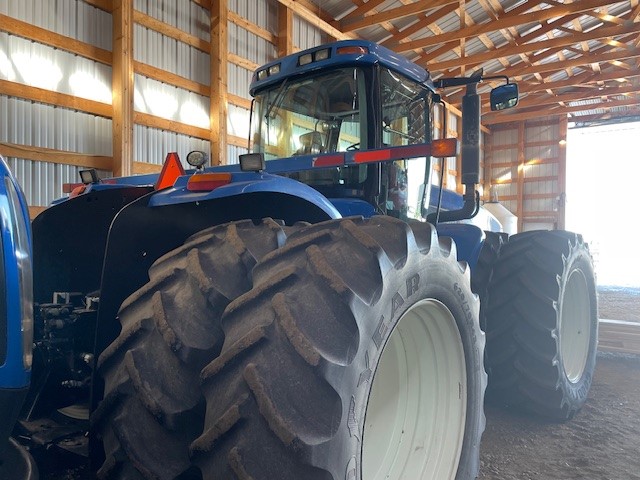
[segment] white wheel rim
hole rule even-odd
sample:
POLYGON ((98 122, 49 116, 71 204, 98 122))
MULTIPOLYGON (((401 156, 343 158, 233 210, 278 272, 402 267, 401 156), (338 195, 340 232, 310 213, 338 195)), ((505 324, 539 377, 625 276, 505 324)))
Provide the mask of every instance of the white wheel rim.
POLYGON ((457 471, 464 437, 467 403, 467 386, 464 347, 453 315, 445 305, 435 300, 422 300, 411 307, 400 319, 384 349, 374 377, 366 413, 363 440, 362 478, 368 480, 397 479, 428 480, 454 479, 457 471))
POLYGON ((591 322, 590 301, 586 278, 581 270, 574 270, 570 274, 566 284, 561 304, 560 321, 560 347, 561 359, 566 376, 570 382, 577 383, 582 377, 586 365, 591 337, 591 322))

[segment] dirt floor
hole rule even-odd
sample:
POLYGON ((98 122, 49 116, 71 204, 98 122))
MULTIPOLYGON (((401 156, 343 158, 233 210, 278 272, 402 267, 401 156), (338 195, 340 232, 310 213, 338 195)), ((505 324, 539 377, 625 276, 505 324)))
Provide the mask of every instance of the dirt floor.
POLYGON ((486 407, 487 427, 481 444, 481 471, 479 479, 492 480, 564 480, 573 479, 596 480, 629 480, 640 479, 640 457, 639 453, 640 435, 640 357, 600 354, 590 395, 583 409, 570 421, 564 424, 549 423, 525 414, 500 410, 490 407, 486 407))

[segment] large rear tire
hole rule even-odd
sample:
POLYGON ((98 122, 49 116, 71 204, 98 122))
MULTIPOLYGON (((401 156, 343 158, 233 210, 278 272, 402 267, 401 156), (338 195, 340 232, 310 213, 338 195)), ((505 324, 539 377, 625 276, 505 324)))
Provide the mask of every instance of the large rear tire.
POLYGON ((369 220, 344 219, 311 226, 291 236, 285 246, 266 256, 254 269, 254 288, 227 306, 222 322, 226 340, 220 356, 205 367, 201 373, 207 404, 205 432, 190 445, 193 459, 206 479, 250 478, 255 480, 402 479, 428 480, 475 479, 478 472, 480 437, 484 429, 483 396, 486 380, 483 365, 484 336, 478 325, 478 300, 469 287, 469 268, 457 261, 455 246, 450 239, 440 239, 430 224, 408 224, 392 218, 377 216, 369 220))
POLYGON ((553 419, 564 420, 571 418, 583 405, 587 398, 595 368, 598 330, 596 286, 591 256, 587 246, 580 235, 564 231, 536 231, 513 235, 502 248, 500 257, 494 269, 488 295, 487 322, 487 368, 489 375, 488 399, 497 403, 522 408, 553 419))
POLYGON ((150 282, 124 301, 119 312, 122 331, 115 341, 100 355, 98 367, 105 380, 105 396, 92 418, 92 426, 103 443, 106 460, 98 474, 99 478, 136 479, 161 479, 188 478, 190 471, 199 476, 191 466, 188 451, 189 444, 202 432, 205 408, 199 380, 199 371, 219 353, 224 339, 220 324, 222 313, 229 302, 251 288, 251 272, 257 261, 267 253, 284 244, 286 236, 285 229, 271 219, 262 222, 242 221, 209 228, 189 238, 184 245, 157 260, 149 271, 150 282))

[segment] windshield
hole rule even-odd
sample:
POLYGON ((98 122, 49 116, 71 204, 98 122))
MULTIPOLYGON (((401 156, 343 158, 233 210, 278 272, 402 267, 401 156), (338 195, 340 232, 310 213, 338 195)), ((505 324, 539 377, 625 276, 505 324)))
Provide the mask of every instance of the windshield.
POLYGON ((264 153, 266 160, 302 155, 339 152, 366 147, 364 129, 361 123, 365 118, 363 101, 364 81, 362 73, 357 68, 344 68, 297 80, 287 80, 278 87, 258 94, 255 98, 253 114, 253 132, 252 137, 253 151, 264 153))

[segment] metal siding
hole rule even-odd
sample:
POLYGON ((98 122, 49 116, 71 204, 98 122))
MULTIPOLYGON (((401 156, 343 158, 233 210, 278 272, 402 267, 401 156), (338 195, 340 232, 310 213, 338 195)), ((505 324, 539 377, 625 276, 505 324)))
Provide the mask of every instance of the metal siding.
POLYGON ((0 0, 0 13, 77 40, 108 50, 112 48, 112 15, 79 0, 0 0))
POLYGON ((231 104, 228 105, 227 127, 228 134, 247 139, 249 138, 249 125, 250 115, 248 110, 231 104))
POLYGON ((141 62, 170 72, 183 77, 206 85, 210 84, 210 55, 195 48, 159 33, 136 24, 134 28, 134 59, 141 62))
POLYGON ((172 132, 164 131, 154 128, 137 125, 134 128, 134 143, 135 161, 159 165, 163 163, 168 153, 177 151, 185 168, 189 168, 185 160, 188 153, 194 150, 200 150, 210 154, 210 145, 208 141, 172 132))
POLYGON ((210 127, 209 114, 209 98, 191 92, 138 75, 135 75, 134 103, 136 111, 153 114, 159 117, 207 129, 210 127))
POLYGON ((111 67, 93 61, 70 53, 5 33, 0 32, 0 78, 32 86, 111 104, 112 99, 111 92, 111 67))
POLYGON ((227 164, 235 164, 239 163, 239 155, 247 153, 249 151, 245 148, 232 145, 228 145, 227 150, 227 164))
POLYGON ((327 42, 327 36, 319 29, 308 22, 294 15, 293 26, 293 40, 294 46, 299 48, 302 50, 320 45, 327 42))
POLYGON ((111 130, 111 120, 105 118, 57 107, 41 104, 6 96, 0 96, 0 124, 4 125, 0 130, 0 141, 46 148, 65 150, 73 152, 108 156, 112 155, 111 130))

